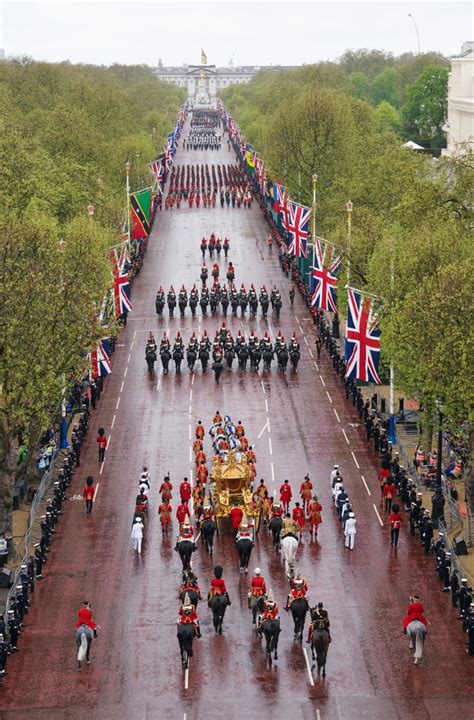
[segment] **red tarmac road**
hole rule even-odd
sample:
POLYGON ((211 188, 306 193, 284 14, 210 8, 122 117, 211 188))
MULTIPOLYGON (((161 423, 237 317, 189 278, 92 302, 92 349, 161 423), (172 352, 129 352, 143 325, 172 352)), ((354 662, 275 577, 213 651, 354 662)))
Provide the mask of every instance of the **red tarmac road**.
MULTIPOLYGON (((381 526, 377 512, 382 512, 377 480, 378 460, 367 445, 352 404, 347 402, 324 352, 318 368, 314 351, 315 329, 298 297, 292 310, 287 299, 288 282, 279 269, 276 248, 267 249, 267 229, 258 209, 183 209, 162 212, 154 226, 143 270, 133 287, 133 308, 113 359, 113 370, 91 425, 71 494, 81 493, 84 477, 92 472, 99 484, 92 516, 85 516, 82 501, 72 499, 65 509, 45 570, 46 579, 38 585, 18 654, 9 661, 8 675, 0 691, 0 719, 69 720, 221 719, 292 718, 332 720, 413 718, 417 720, 473 717, 473 666, 448 597, 440 592, 432 561, 403 530, 398 551, 391 550, 386 522, 381 526), (174 536, 163 542, 157 512, 159 483, 169 469, 175 487, 191 470, 191 434, 199 418, 207 429, 216 410, 242 420, 257 453, 257 474, 276 490, 287 476, 295 492, 308 471, 325 509, 318 543, 306 536, 298 551, 297 565, 309 582, 311 604, 322 600, 330 613, 333 641, 329 651, 326 680, 310 680, 303 647, 293 640, 291 619, 283 611, 278 662, 269 670, 246 607, 249 577, 241 577, 229 530, 216 541, 214 561, 223 563, 232 604, 226 615, 223 636, 215 637, 206 603, 198 607, 203 637, 196 642, 186 690, 176 639, 180 561, 173 549, 174 536), (158 285, 190 288, 199 278, 201 236, 212 231, 230 238, 237 283, 279 285, 285 298, 280 321, 244 318, 243 327, 274 336, 280 327, 287 338, 296 330, 303 352, 298 374, 261 373, 225 371, 217 388, 212 373, 203 373, 148 377, 144 357, 145 338, 151 328, 158 339, 166 329, 173 339, 179 329, 186 343, 193 330, 213 333, 223 317, 192 320, 188 310, 185 319, 156 319, 153 300, 158 285), (331 503, 329 476, 334 461, 339 463, 359 522, 355 551, 346 551, 331 503), (415 667, 400 625, 412 592, 420 592, 430 623, 424 667, 415 667), (149 466, 152 481, 151 512, 141 559, 131 551, 130 524, 142 464, 149 466), (82 599, 89 598, 101 633, 92 650, 92 664, 77 674, 73 625, 82 599), (102 475, 97 460, 95 430, 102 425, 110 438, 102 475)), ((251 569, 258 564, 282 608, 288 588, 280 558, 275 554, 265 530, 261 531, 252 556, 251 569)), ((234 162, 230 153, 184 153, 179 149, 176 162, 234 162)), ((192 560, 205 594, 213 566, 200 547, 192 560)), ((227 318, 234 337, 242 322, 227 318)), ((204 449, 211 455, 208 435, 204 449)))

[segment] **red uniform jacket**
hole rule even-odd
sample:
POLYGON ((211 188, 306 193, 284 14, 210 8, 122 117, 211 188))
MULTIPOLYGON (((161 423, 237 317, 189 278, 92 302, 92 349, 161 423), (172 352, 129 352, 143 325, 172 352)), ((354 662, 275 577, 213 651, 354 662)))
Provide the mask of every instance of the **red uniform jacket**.
POLYGON ((84 488, 83 495, 83 499, 86 500, 93 500, 95 491, 93 486, 87 486, 84 488))
POLYGON ((189 507, 183 503, 177 507, 176 515, 177 519, 180 524, 184 522, 185 518, 189 513, 189 507))
POLYGON ((417 601, 409 604, 407 612, 407 617, 405 617, 403 621, 403 626, 405 630, 409 623, 414 620, 418 620, 425 625, 429 624, 428 623, 423 614, 424 610, 423 604, 417 601))
POLYGON ((214 594, 223 594, 227 592, 225 582, 223 578, 219 579, 214 577, 212 578, 211 579, 211 592, 214 594))
POLYGON ((78 629, 81 624, 85 624, 92 629, 95 630, 97 627, 96 623, 92 621, 92 612, 88 607, 84 607, 79 610, 78 615, 78 619, 74 628, 78 629))
POLYGON ((313 486, 311 482, 309 481, 305 481, 301 484, 300 489, 300 495, 303 499, 307 500, 311 499, 312 492, 313 486))
POLYGON ((304 511, 302 507, 295 507, 293 510, 292 515, 292 519, 297 522, 300 528, 303 528, 305 524, 305 515, 304 511))
POLYGON ((107 440, 105 436, 105 435, 100 436, 99 434, 97 437, 97 442, 102 449, 106 449, 107 445, 107 440))
POLYGON ((161 484, 159 491, 160 494, 167 499, 170 499, 172 496, 172 484, 167 482, 161 484))
POLYGON ((402 521, 402 516, 398 513, 391 513, 388 518, 389 520, 391 529, 399 529, 402 521))
POLYGON ((393 498, 395 494, 396 490, 394 485, 391 483, 389 483, 384 486, 383 491, 383 497, 386 498, 393 498))
POLYGON ((184 624, 189 623, 193 623, 198 621, 198 617, 195 609, 193 609, 192 613, 186 616, 183 612, 182 607, 180 607, 179 612, 179 622, 184 624))
POLYGON ((285 503, 290 502, 292 498, 292 490, 289 484, 283 484, 280 488, 280 500, 285 503))
POLYGON ((182 501, 186 501, 190 499, 191 495, 191 487, 188 481, 183 481, 180 486, 180 494, 182 501))
POLYGON ((229 515, 231 518, 232 524, 232 528, 237 530, 241 522, 243 516, 243 512, 241 508, 239 507, 234 507, 230 509, 229 515))
POLYGON ((266 584, 264 579, 260 576, 252 577, 251 585, 251 589, 250 591, 252 596, 260 597, 262 595, 266 593, 266 584))

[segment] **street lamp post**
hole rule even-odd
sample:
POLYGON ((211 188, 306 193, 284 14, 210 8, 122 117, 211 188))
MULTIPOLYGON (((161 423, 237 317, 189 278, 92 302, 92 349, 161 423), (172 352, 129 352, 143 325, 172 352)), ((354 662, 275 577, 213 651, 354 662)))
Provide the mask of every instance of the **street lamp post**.
POLYGON ((408 13, 408 17, 410 17, 414 25, 417 37, 418 53, 422 54, 421 53, 421 49, 419 32, 414 16, 410 13, 408 13))
POLYGON ((347 214, 348 241, 347 256, 347 284, 349 284, 350 276, 350 262, 351 240, 352 218, 353 207, 353 203, 350 201, 348 201, 345 206, 347 214))
MULTIPOLYGON (((69 445, 67 437, 67 431, 68 427, 67 420, 66 386, 66 377, 63 371, 62 376, 61 405, 60 437, 59 445, 60 449, 65 449, 69 448, 69 445)), ((64 250, 66 243, 62 237, 59 243, 59 249, 64 250)), ((62 264, 61 267, 61 285, 64 286, 62 264)))
POLYGON ((437 459, 437 466, 436 483, 437 489, 441 489, 442 485, 442 454, 443 426, 443 422, 444 418, 441 405, 438 401, 437 405, 438 413, 438 436, 437 459))
POLYGON ((131 164, 128 159, 125 164, 126 176, 126 207, 127 229, 127 243, 128 251, 130 248, 131 231, 130 224, 130 172, 131 164))

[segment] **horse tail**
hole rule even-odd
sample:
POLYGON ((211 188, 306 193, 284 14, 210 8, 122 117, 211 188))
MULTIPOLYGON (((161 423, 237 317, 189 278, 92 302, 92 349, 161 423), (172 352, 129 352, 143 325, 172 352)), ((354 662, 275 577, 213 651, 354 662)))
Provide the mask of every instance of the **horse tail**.
POLYGON ((80 637, 80 645, 79 645, 77 658, 78 662, 83 662, 86 657, 87 653, 87 649, 88 643, 87 636, 85 632, 81 632, 80 637))
POLYGON ((415 640, 415 659, 421 659, 423 655, 425 632, 424 627, 418 627, 416 631, 415 640))

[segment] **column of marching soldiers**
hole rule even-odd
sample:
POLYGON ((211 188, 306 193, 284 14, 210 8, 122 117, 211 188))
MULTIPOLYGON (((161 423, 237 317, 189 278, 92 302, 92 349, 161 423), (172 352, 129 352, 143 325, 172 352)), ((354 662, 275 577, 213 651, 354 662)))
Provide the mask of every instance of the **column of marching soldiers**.
MULTIPOLYGON (((29 557, 26 563, 21 565, 17 584, 12 594, 7 610, 7 617, 0 613, 0 677, 5 676, 8 658, 11 653, 18 650, 19 639, 25 625, 25 617, 29 611, 35 589, 35 581, 43 579, 43 566, 47 562, 49 549, 55 533, 55 528, 62 514, 62 506, 66 496, 67 489, 71 484, 75 469, 79 466, 81 446, 88 432, 90 409, 89 402, 82 405, 78 421, 75 425, 71 438, 71 448, 67 455, 64 459, 56 480, 53 484, 52 496, 45 500, 45 513, 40 518, 40 534, 39 541, 34 544, 34 557, 29 557)), ((102 388, 101 377, 94 387, 95 397, 94 402, 100 399, 102 388)))

